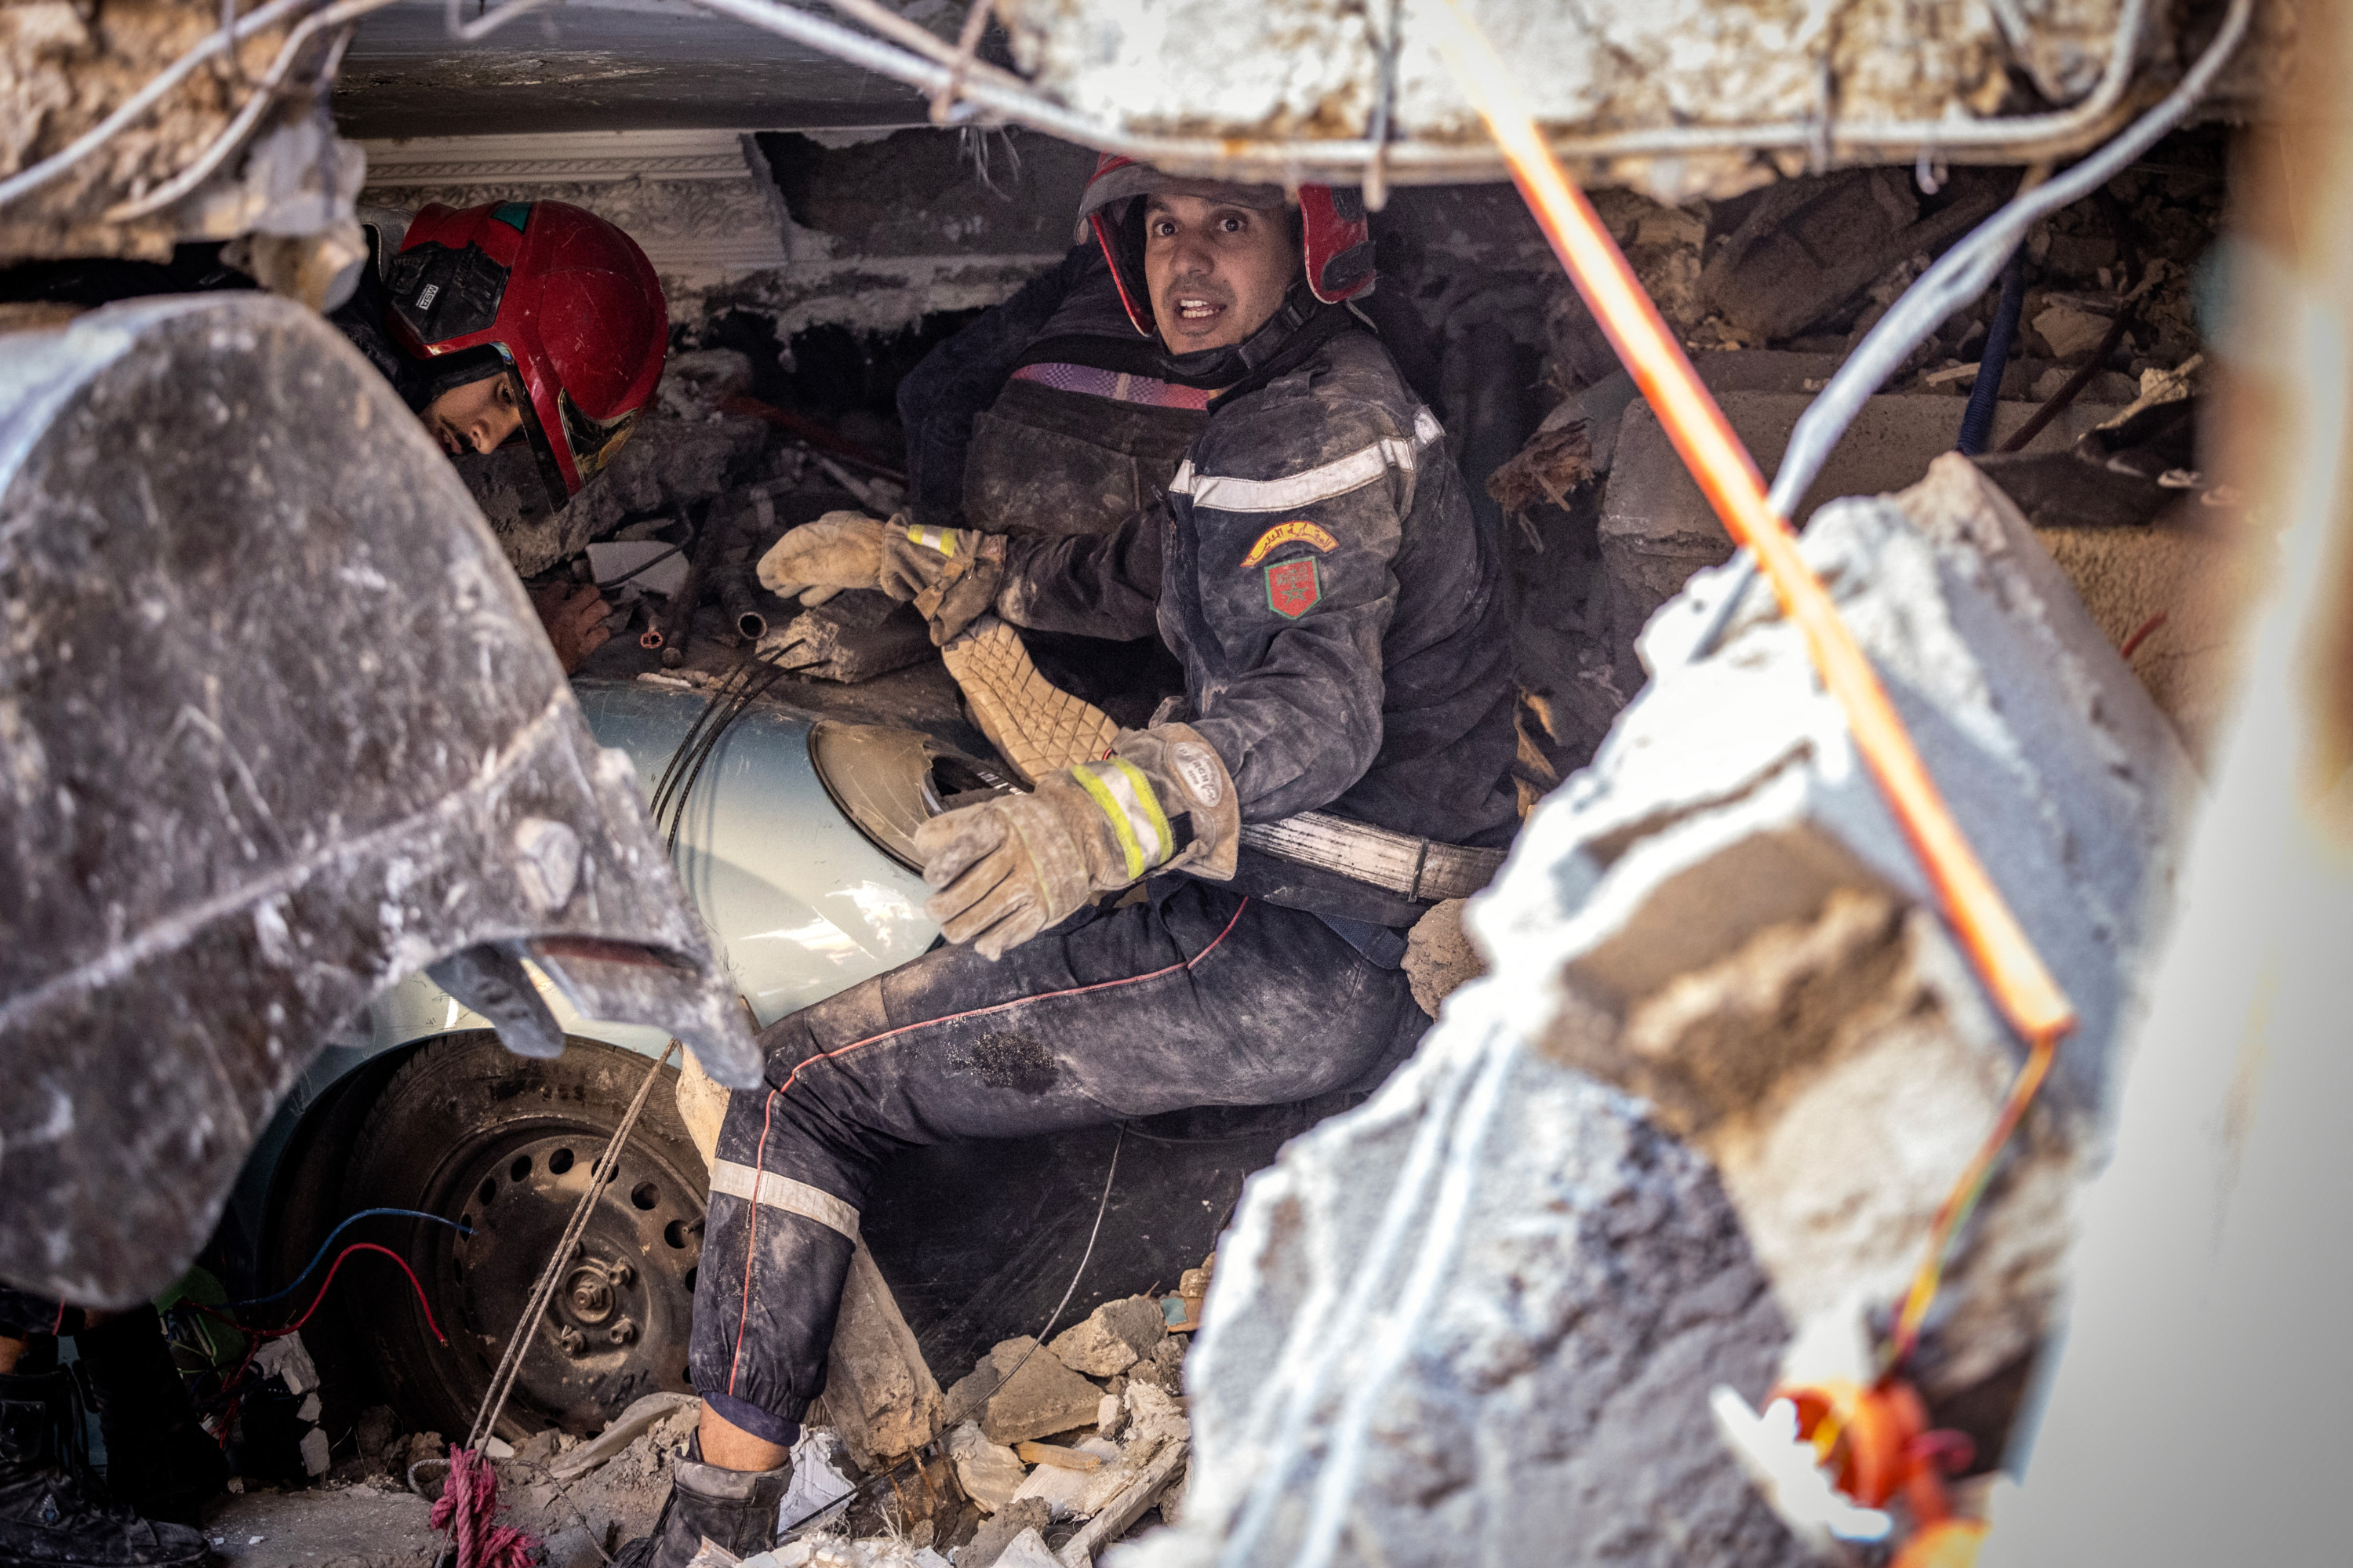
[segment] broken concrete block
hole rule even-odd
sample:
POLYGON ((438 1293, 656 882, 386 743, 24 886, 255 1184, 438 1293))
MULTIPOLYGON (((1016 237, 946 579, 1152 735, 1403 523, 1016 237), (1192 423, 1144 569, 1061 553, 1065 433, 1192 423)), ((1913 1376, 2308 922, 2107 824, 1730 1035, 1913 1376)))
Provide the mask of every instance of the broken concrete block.
POLYGON ((1099 1403, 1096 1427, 1098 1436, 1113 1440, 1118 1436, 1125 1422, 1125 1410, 1122 1394, 1105 1393, 1099 1403))
POLYGON ((1135 1297, 1101 1304, 1086 1319, 1049 1341, 1048 1351, 1071 1371, 1103 1379, 1129 1369, 1141 1356, 1149 1355, 1166 1336, 1166 1320, 1159 1304, 1150 1298, 1135 1297))
POLYGON ((691 1139, 709 1169, 715 1163, 715 1150, 728 1104, 729 1092, 705 1074, 691 1054, 685 1054, 674 1094, 675 1105, 691 1139))
MULTIPOLYGON (((1575 1007, 1544 1038, 1547 1052, 1651 1098, 1662 1121, 1714 1158, 1792 1321, 1895 1298, 1915 1267, 1930 1219, 1993 1118, 2020 1055, 1940 921, 1925 879, 1769 590, 1751 582, 1714 650, 1692 656, 1736 580, 1727 572, 1702 577, 1645 632, 1642 655, 1657 673, 1595 760, 1515 853, 1543 854, 1577 894, 1568 924, 1524 890, 1473 916, 1488 944, 1525 941, 1544 927, 1575 1007)), ((2176 738, 2022 516, 1967 460, 1948 456, 1902 496, 1841 502, 1817 514, 1803 546, 1882 677, 1961 826, 2080 1017, 1959 1257, 1912 1372, 1932 1397, 1974 1387, 2039 1344, 2061 1287, 2072 1191, 2084 1174, 2114 1050, 2138 1005, 2141 969, 2169 892, 2172 835, 2190 775, 2176 738)))
POLYGON ((1933 213, 1921 215, 1919 198, 1904 173, 1885 167, 1784 180, 1767 188, 1709 258, 1699 285, 1706 303, 1732 324, 1759 338, 1785 339, 1832 320, 1892 268, 1922 252, 1934 254, 1994 210, 2007 194, 1996 178, 1976 172, 1960 173, 1949 197, 1933 213))
POLYGON ((1040 1532, 1051 1520, 1051 1510, 1042 1499, 1018 1499, 983 1521, 971 1540, 955 1552, 955 1568, 990 1568, 998 1562, 1013 1539, 1026 1532, 1040 1532))
POLYGON ((879 591, 851 590, 803 611, 780 627, 774 626, 759 639, 755 648, 762 658, 805 675, 853 684, 902 668, 934 655, 928 623, 912 605, 896 602, 879 591))
POLYGON ((289 1394, 300 1395, 320 1387, 320 1378, 315 1364, 303 1345, 299 1333, 290 1332, 282 1337, 265 1340, 253 1356, 256 1375, 259 1377, 278 1376, 281 1378, 289 1394))
POLYGON ((1102 1389, 1072 1372, 1050 1353, 1029 1354, 1038 1342, 1029 1335, 998 1342, 968 1376, 957 1382, 946 1395, 944 1419, 951 1424, 976 1420, 992 1442, 1008 1444, 1094 1425, 1102 1389))
MULTIPOLYGON (((1500 948, 1498 972, 1463 991, 1410 1062, 1366 1105, 1296 1139, 1252 1182, 1219 1250, 1219 1304, 1187 1363, 1195 1454, 1180 1527, 1148 1536, 1125 1560, 1139 1568, 1194 1568, 1220 1559, 1267 1566, 1294 1560, 1342 1424, 1363 1437, 1359 1467, 1337 1494, 1347 1516, 1335 1562, 1418 1568, 1475 1562, 1794 1568, 1810 1560, 1755 1496, 1735 1460, 1715 1441, 1706 1386, 1722 1380, 1755 1399, 1769 1385, 1786 1330, 1772 1295, 1706 1162, 1646 1119, 1635 1101, 1517 1044, 1513 1018, 1542 1012, 1549 972, 1500 948), (1487 1109, 1462 1202, 1433 1221, 1431 1184, 1398 1191, 1433 1140, 1443 1144, 1473 1094, 1487 1109), (1375 1360, 1413 1280, 1426 1280, 1424 1305, 1397 1361, 1375 1360), (1393 1249, 1372 1246, 1392 1199, 1411 1205, 1393 1249), (1261 1527, 1246 1551, 1229 1538, 1247 1510, 1261 1527)), ((1515 857, 1492 898, 1520 879, 1550 883, 1550 867, 1515 857)))
POLYGON ((943 1425, 944 1400, 913 1334, 862 1239, 853 1251, 828 1362, 825 1407, 858 1465, 871 1474, 930 1442, 943 1425))
POLYGON ((2064 361, 2094 348, 2105 339, 2113 323, 2113 318, 2072 305, 2053 303, 2035 314, 2031 323, 2056 356, 2064 361))
POLYGON ((998 1568, 1066 1568, 1045 1543, 1039 1531, 1029 1528, 1014 1537, 995 1560, 998 1568))
POLYGON ((1131 1450, 1140 1446, 1147 1449, 1167 1440, 1190 1436, 1189 1419, 1170 1393, 1151 1384, 1132 1383, 1123 1398, 1127 1427, 1124 1442, 1131 1450))
MULTIPOLYGON (((1143 1568, 1292 1561, 1313 1526, 1339 1526, 1337 1560, 1415 1565, 1478 1561, 1702 1566, 1808 1562, 1714 1435, 1706 1393, 1722 1382, 1753 1401, 1774 1378, 1790 1324, 1891 1303, 1917 1265, 1932 1215, 1987 1128, 2021 1056, 1941 925, 1926 882, 1771 594, 1725 572, 1702 577, 1645 635, 1654 677, 1589 767, 1541 805, 1470 920, 1496 970, 1458 994, 1414 1058, 1370 1103, 1293 1141, 1253 1183, 1220 1250, 1219 1303, 1187 1367, 1197 1459, 1181 1524, 1131 1554, 1143 1568)), ((1986 864, 2082 1018, 1953 1267, 1948 1291, 1910 1370, 1934 1397, 1982 1388, 2048 1334, 2074 1183, 2171 874, 2166 846, 2188 772, 2170 734, 2022 520, 1964 460, 1945 459, 1907 495, 1824 507, 1803 540, 1986 864)))
POLYGON ((969 1423, 955 1427, 947 1436, 948 1455, 955 1467, 958 1482, 970 1499, 987 1512, 997 1512, 1009 1503, 1024 1482, 1026 1471, 1011 1448, 990 1442, 977 1425, 969 1423))

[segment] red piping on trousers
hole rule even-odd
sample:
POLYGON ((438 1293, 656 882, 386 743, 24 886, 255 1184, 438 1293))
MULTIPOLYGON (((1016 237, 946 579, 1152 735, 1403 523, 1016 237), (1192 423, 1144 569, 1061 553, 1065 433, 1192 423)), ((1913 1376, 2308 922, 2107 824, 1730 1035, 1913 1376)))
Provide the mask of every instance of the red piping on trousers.
MULTIPOLYGON (((1217 948, 1236 926, 1251 900, 1246 896, 1218 937, 1190 959, 1150 973, 1049 992, 933 1019, 887 1031, 805 1060, 795 1066, 786 1084, 772 1090, 766 1100, 762 1136, 755 1153, 755 1194, 765 1169, 765 1150, 773 1121, 773 1109, 777 1097, 792 1086, 803 1067, 813 1062, 828 1060, 912 1031, 986 1015, 1035 1003, 1156 980, 1181 969, 1189 970, 1217 948)), ((734 1396, 743 1340, 747 1322, 759 1204, 753 1204, 746 1241, 746 1259, 736 1342, 731 1360, 728 1395, 734 1396)))

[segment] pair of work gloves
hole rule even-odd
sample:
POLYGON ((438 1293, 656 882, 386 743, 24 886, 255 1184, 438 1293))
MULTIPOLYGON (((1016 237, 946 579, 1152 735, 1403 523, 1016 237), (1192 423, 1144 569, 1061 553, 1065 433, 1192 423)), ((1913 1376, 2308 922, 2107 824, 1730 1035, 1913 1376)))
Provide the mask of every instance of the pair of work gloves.
MULTIPOLYGON (((1104 751, 1038 774, 1033 792, 998 797, 931 819, 913 835, 927 884, 936 890, 925 906, 950 941, 971 944, 990 960, 1071 916, 1098 894, 1127 887, 1156 871, 1184 869, 1218 881, 1233 875, 1240 832, 1239 799, 1229 770, 1214 747, 1188 725, 1162 723, 1144 731, 1118 730, 1104 751)), ((813 603, 843 588, 872 588, 915 606, 931 622, 934 644, 946 645, 989 610, 1003 575, 1004 536, 911 524, 902 515, 885 524, 856 513, 836 511, 787 534, 758 564, 759 579, 771 592, 813 603)))

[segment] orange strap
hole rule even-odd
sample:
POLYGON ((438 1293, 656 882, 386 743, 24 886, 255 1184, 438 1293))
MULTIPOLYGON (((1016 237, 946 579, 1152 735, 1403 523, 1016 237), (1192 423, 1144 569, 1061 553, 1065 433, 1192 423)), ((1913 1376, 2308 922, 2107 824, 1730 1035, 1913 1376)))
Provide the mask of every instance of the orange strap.
POLYGON ((2074 1026, 2077 1016, 1952 817, 1866 656, 1841 618, 1829 593, 1802 559, 1788 521, 1771 511, 1757 468, 1587 198, 1573 186, 1538 130, 1515 79, 1458 0, 1448 0, 1452 27, 1441 27, 1440 41, 1464 91, 1479 108, 1525 201, 1577 290, 1734 540, 1752 551, 1786 615, 1799 628, 1815 667, 1844 715, 1856 745, 1937 893, 1948 919, 1998 1005, 2031 1046, 1995 1129, 1939 1213, 1926 1258, 1906 1300, 1893 1350, 1906 1352, 1935 1294, 1950 1234, 1972 1209, 1995 1157, 2042 1083, 2059 1040, 2074 1026))

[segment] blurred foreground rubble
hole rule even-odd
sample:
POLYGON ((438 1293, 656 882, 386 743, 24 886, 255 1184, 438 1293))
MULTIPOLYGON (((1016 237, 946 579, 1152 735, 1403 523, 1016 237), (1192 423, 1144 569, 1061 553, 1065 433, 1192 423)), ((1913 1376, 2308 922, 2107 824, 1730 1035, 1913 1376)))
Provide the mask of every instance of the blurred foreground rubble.
MULTIPOLYGON (((1202 1445, 1184 1529, 1149 1542, 1135 1563, 1286 1563, 1322 1542, 1346 1562, 1428 1565, 1464 1560, 1749 1564, 1808 1560, 1715 1437, 1705 1400, 1719 1383, 1754 1400, 1782 1372, 1785 1344, 1861 1344, 1871 1311, 1899 1296, 1938 1203, 1992 1118, 2019 1055, 1938 920, 1934 899, 1801 646, 1763 586, 1728 567, 1701 576, 1643 639, 1651 680, 1586 771, 1534 813, 1500 881, 1470 913, 1492 974, 1455 994, 1415 1060, 1367 1106, 1302 1137, 1249 1189, 1191 1382, 1202 1445)), ((2052 1326, 2073 1204, 2116 1051, 2137 1015, 2172 879, 2171 842, 2189 775, 2177 739, 2015 509, 1961 458, 1945 458, 1904 494, 1823 507, 1802 546, 1883 675, 1957 819, 2084 1017, 1957 1262, 1913 1369, 1940 1424, 1973 1427, 1981 1464, 1996 1461, 2027 1370, 2052 1326)))

